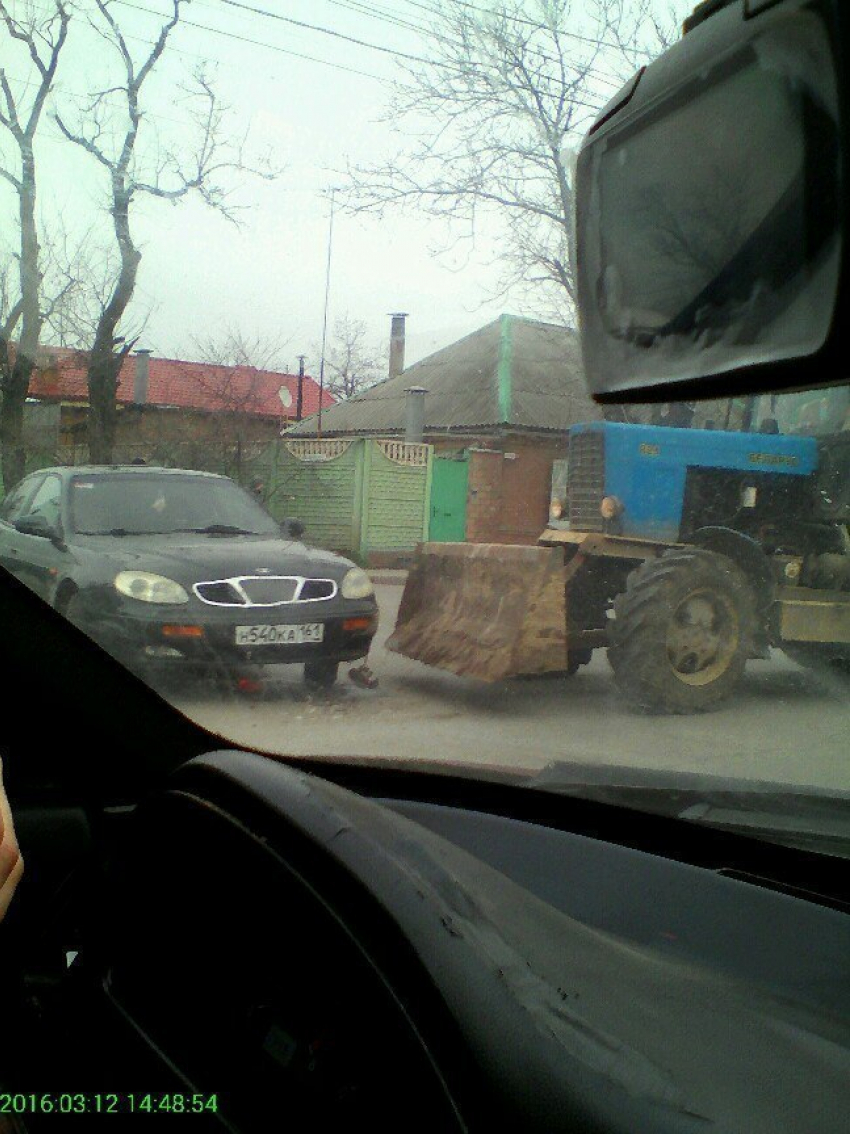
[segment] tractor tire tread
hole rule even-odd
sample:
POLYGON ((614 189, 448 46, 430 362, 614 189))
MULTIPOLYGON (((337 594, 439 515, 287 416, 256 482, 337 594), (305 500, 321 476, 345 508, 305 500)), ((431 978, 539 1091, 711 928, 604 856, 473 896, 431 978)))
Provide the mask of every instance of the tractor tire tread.
POLYGON ((669 551, 656 558, 648 559, 628 575, 625 589, 615 599, 608 657, 620 690, 629 702, 645 710, 675 714, 699 712, 715 708, 730 692, 740 677, 751 651, 756 625, 756 600, 746 576, 730 559, 712 552, 695 548, 669 551), (738 640, 734 656, 724 672, 708 685, 692 685, 676 680, 666 655, 667 621, 687 587, 695 585, 718 585, 733 598, 739 622, 738 640))

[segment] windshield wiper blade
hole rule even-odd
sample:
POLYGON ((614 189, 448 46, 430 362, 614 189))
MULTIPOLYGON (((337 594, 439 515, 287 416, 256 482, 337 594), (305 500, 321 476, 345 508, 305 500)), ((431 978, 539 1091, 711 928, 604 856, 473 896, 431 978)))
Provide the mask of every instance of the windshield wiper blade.
POLYGON ((100 530, 95 531, 76 529, 74 534, 82 536, 107 537, 115 537, 160 536, 171 534, 168 530, 128 529, 120 527, 100 530))
POLYGON ((138 531, 130 531, 122 527, 114 527, 116 528, 94 531, 82 530, 78 530, 76 534, 87 536, 106 536, 123 537, 133 535, 157 534, 152 532, 138 531))
POLYGON ((174 531, 195 534, 218 535, 257 535, 262 534, 255 531, 242 528, 237 526, 224 524, 215 523, 201 527, 197 527, 174 529, 174 531))

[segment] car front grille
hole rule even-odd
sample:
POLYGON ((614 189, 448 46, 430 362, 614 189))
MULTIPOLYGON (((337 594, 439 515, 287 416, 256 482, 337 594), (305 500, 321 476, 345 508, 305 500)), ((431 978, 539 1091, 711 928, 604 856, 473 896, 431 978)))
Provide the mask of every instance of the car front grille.
POLYGON ((203 602, 211 606, 238 607, 272 607, 296 603, 323 601, 335 597, 339 588, 334 580, 307 578, 299 576, 262 576, 252 575, 200 582, 193 586, 194 593, 203 602))
POLYGON ((603 531, 604 522, 600 512, 600 505, 605 493, 605 441, 603 432, 591 431, 574 434, 570 440, 567 489, 569 506, 568 513, 571 528, 580 531, 603 531))

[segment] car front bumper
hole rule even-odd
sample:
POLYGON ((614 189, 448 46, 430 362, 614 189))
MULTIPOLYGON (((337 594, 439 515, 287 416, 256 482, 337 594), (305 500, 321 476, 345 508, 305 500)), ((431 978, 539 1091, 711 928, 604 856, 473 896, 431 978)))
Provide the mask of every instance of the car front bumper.
POLYGON ((162 666, 190 664, 194 667, 216 669, 242 664, 275 664, 357 660, 366 656, 378 625, 378 608, 374 598, 291 604, 279 607, 221 608, 195 602, 180 606, 144 604, 129 600, 111 601, 107 611, 93 594, 85 602, 81 627, 112 654, 130 666, 149 664, 162 666), (322 641, 237 645, 237 627, 296 627, 322 624, 322 641))

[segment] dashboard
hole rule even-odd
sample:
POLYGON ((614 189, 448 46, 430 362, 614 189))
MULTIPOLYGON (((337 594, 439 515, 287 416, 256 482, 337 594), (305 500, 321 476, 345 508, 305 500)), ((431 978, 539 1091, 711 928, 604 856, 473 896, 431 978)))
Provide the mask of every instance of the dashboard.
MULTIPOLYGON (((771 847, 775 878, 758 884, 753 874, 765 868, 765 844, 676 820, 512 786, 341 764, 308 766, 216 746, 216 739, 180 717, 36 600, 28 613, 39 634, 14 638, 23 595, 7 608, 17 664, 8 671, 10 704, 34 675, 55 710, 7 731, 3 749, 28 875, 0 937, 4 1022, 0 1043, 0 1092, 76 1092, 82 1097, 216 1099, 214 1108, 177 1122, 198 1131, 322 1130, 360 1122, 375 1130, 669 1131, 836 1132, 845 1128, 850 1096, 850 918, 841 903, 798 892, 803 877, 817 890, 835 859, 771 847), (43 645, 56 646, 56 667, 44 666, 43 645), (65 666, 74 666, 78 681, 69 688, 65 666), (782 893, 781 878, 793 877, 797 887, 782 893), (68 744, 70 726, 86 743, 68 744)), ((26 1114, 22 1130, 56 1129, 54 1115, 26 1114)))
POLYGON ((305 1129, 361 1120, 374 1129, 641 1130, 838 1131, 847 1112, 850 922, 845 914, 710 872, 545 826, 430 803, 373 799, 256 754, 225 751, 199 757, 174 774, 167 790, 140 808, 110 925, 105 999, 199 1092, 218 1092, 224 1118, 237 1130, 265 1131, 270 1113, 305 1129))

